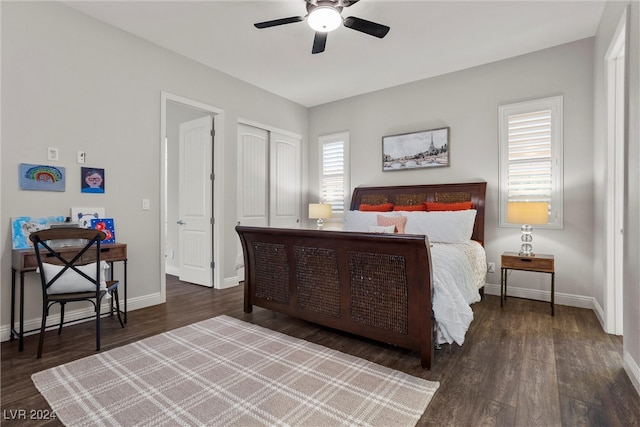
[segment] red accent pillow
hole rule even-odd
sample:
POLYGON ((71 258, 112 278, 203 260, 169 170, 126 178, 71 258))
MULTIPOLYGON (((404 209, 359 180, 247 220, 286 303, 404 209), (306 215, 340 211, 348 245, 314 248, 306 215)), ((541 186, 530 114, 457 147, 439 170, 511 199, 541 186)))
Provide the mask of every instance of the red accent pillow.
POLYGON ((437 202, 424 202, 427 208, 427 211, 456 211, 473 209, 473 203, 470 201, 466 202, 445 203, 437 202))
POLYGON ((359 206, 359 210, 362 211, 368 211, 387 212, 391 211, 393 207, 393 203, 387 203, 383 204, 376 205, 364 204, 360 204, 359 206))
POLYGON ((396 229, 396 232, 401 234, 405 232, 404 231, 405 225, 407 221, 407 216, 398 216, 392 217, 380 215, 377 215, 377 222, 379 226, 388 226, 395 225, 396 229))
POLYGON ((393 207, 393 211, 427 211, 427 206, 424 204, 420 204, 416 205, 403 205, 405 206, 400 205, 396 205, 393 207))

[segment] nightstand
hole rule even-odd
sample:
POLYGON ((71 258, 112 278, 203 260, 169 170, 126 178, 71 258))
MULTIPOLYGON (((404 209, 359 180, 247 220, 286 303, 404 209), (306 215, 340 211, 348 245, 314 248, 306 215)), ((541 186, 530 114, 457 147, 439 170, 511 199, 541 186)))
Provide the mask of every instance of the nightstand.
POLYGON ((547 273, 551 274, 551 314, 554 315, 554 296, 555 292, 554 285, 555 274, 554 267, 554 256, 545 254, 536 254, 532 256, 522 256, 515 252, 504 252, 501 257, 501 308, 507 297, 507 276, 508 270, 517 270, 534 272, 547 273))

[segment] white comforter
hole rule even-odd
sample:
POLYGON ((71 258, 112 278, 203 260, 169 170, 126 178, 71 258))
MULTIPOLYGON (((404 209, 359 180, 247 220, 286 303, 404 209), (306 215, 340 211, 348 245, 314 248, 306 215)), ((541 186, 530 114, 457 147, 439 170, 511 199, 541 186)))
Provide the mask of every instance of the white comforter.
POLYGON ((433 243, 430 249, 432 262, 433 290, 433 298, 432 302, 434 314, 437 324, 437 337, 438 343, 450 343, 455 342, 461 346, 464 341, 466 332, 473 318, 473 312, 469 304, 480 301, 479 288, 485 285, 486 273, 486 256, 483 247, 474 240, 462 243, 433 243))

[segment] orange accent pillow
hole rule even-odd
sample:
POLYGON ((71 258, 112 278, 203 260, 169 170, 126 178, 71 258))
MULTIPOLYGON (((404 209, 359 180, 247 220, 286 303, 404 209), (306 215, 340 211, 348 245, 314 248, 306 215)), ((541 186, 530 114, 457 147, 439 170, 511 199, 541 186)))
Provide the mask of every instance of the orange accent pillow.
POLYGON ((407 216, 398 216, 390 217, 381 215, 377 215, 377 222, 379 226, 388 226, 395 225, 397 233, 404 233, 405 225, 407 221, 407 216))
POLYGON ((424 202, 427 208, 427 211, 456 211, 473 209, 473 203, 470 201, 466 202, 445 203, 437 202, 424 202))
POLYGON ((393 207, 393 211, 427 211, 427 206, 423 203, 424 204, 412 205, 403 205, 405 206, 400 205, 396 205, 393 207))
POLYGON ((359 206, 359 210, 362 211, 370 211, 387 212, 391 211, 393 207, 393 203, 387 203, 383 204, 376 205, 364 204, 360 204, 359 206))

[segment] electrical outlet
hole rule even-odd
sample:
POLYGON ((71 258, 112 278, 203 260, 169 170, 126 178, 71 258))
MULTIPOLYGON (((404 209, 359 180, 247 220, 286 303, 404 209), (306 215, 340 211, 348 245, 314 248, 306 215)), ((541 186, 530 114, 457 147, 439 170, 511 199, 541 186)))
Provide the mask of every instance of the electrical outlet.
POLYGON ((58 161, 59 159, 59 152, 58 148, 50 147, 48 147, 48 160, 51 161, 58 161))
POLYGON ((487 271, 490 273, 495 273, 495 263, 493 262, 489 262, 487 265, 487 271))

